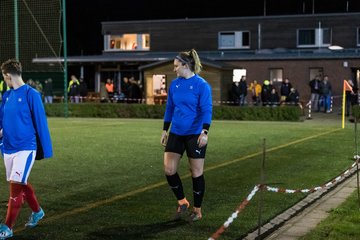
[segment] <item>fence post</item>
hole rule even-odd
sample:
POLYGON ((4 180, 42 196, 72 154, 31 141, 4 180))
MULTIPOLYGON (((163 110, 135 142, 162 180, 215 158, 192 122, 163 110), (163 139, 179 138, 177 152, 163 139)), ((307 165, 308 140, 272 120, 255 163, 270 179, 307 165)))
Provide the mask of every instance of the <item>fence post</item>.
POLYGON ((354 119, 354 124, 355 142, 355 155, 354 157, 356 162, 356 166, 357 182, 357 194, 359 206, 360 208, 360 196, 359 179, 359 160, 358 143, 358 137, 357 122, 357 118, 355 114, 354 119))
POLYGON ((312 105, 312 101, 310 100, 308 104, 307 103, 309 110, 308 111, 308 115, 307 119, 312 119, 311 116, 312 105))
POLYGON ((331 96, 330 109, 329 109, 331 113, 333 110, 333 96, 331 96))
POLYGON ((260 180, 259 195, 260 193, 258 204, 258 238, 261 234, 262 216, 263 197, 263 193, 265 181, 265 166, 266 148, 266 140, 264 137, 263 142, 263 155, 261 168, 260 175, 260 180))

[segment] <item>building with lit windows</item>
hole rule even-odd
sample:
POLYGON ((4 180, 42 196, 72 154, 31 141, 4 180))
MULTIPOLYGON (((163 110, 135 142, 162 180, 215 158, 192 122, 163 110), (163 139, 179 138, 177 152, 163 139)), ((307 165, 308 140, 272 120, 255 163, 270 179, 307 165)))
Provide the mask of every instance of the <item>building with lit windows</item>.
MULTIPOLYGON (((178 52, 193 48, 197 49, 204 66, 202 76, 209 81, 212 87, 214 101, 220 105, 230 100, 229 91, 233 81, 238 81, 242 75, 246 75, 248 83, 256 79, 260 84, 265 80, 271 80, 276 87, 286 78, 297 88, 303 101, 308 101, 310 94, 309 81, 317 75, 328 75, 333 88, 333 95, 337 96, 342 94, 343 79, 353 79, 356 85, 360 86, 360 13, 342 13, 265 16, 194 19, 154 20, 107 22, 102 22, 103 48, 103 54, 95 56, 72 56, 68 58, 69 65, 80 66, 86 70, 94 71, 94 91, 99 91, 101 81, 111 74, 116 81, 117 88, 121 90, 121 77, 132 74, 142 82, 147 104, 159 103, 170 81, 176 77, 173 71, 173 60, 178 52)), ((59 59, 43 58, 33 60, 39 63, 52 63, 59 59)))

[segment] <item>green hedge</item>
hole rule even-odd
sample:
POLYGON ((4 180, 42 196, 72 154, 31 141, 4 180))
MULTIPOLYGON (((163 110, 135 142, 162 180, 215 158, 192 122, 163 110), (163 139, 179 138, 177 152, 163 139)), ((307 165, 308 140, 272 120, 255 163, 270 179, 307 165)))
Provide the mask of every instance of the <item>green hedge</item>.
MULTIPOLYGON (((165 110, 165 105, 154 105, 111 103, 83 103, 79 104, 68 104, 68 117, 90 117, 113 118, 152 118, 159 119, 163 118, 165 110)), ((249 120, 272 121, 299 121, 303 114, 299 107, 290 106, 276 107, 275 108, 269 107, 249 107, 227 106, 214 106, 213 111, 213 119, 222 120, 249 120)), ((64 103, 56 103, 52 104, 46 104, 45 107, 47 115, 51 117, 64 117, 65 107, 64 103)))
POLYGON ((352 115, 358 119, 360 119, 360 106, 358 105, 354 105, 352 108, 352 115))

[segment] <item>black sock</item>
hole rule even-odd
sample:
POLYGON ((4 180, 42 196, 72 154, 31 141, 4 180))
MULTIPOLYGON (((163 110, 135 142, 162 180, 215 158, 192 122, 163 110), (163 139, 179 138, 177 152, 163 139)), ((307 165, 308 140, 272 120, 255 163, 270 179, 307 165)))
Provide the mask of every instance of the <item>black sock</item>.
POLYGON ((166 176, 168 183, 175 195, 178 200, 184 199, 185 197, 183 190, 183 188, 181 180, 178 174, 179 173, 175 173, 175 174, 170 176, 166 175, 166 176))
POLYGON ((193 184, 193 189, 194 203, 194 207, 199 208, 200 208, 202 203, 205 190, 205 182, 204 175, 201 175, 201 176, 194 178, 192 178, 193 184))

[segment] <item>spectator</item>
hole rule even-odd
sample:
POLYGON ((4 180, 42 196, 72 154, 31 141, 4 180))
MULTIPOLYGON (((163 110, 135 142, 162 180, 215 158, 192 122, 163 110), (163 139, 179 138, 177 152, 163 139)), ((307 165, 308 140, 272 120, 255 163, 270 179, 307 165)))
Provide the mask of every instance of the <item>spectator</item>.
POLYGON ((68 91, 70 98, 70 102, 75 103, 79 103, 79 98, 80 94, 79 87, 80 84, 78 79, 77 79, 75 75, 71 75, 71 79, 69 83, 68 91))
POLYGON ((129 90, 131 83, 130 85, 129 79, 128 77, 124 77, 123 80, 123 82, 121 86, 121 90, 124 95, 125 98, 129 98, 129 90))
POLYGON ((239 86, 240 92, 240 106, 243 106, 247 104, 246 98, 247 96, 247 92, 248 88, 246 80, 246 76, 242 76, 240 80, 239 86))
POLYGON ((49 78, 45 80, 44 89, 44 100, 45 104, 49 104, 53 103, 53 89, 52 80, 53 79, 49 78))
POLYGON ((270 93, 268 103, 267 105, 270 106, 274 107, 279 106, 280 102, 280 99, 278 93, 277 93, 275 88, 272 88, 270 93))
MULTIPOLYGON (((346 116, 349 116, 351 112, 351 109, 354 104, 354 97, 356 100, 356 96, 354 92, 355 91, 347 90, 345 91, 346 101, 346 107, 345 105, 346 112, 346 116)), ((347 80, 348 84, 353 88, 354 88, 354 84, 352 80, 347 80)))
POLYGON ((131 77, 129 80, 130 84, 131 84, 129 88, 129 94, 130 102, 135 103, 140 103, 142 97, 141 90, 137 82, 134 78, 135 77, 131 77))
POLYGON ((353 92, 352 97, 351 106, 358 105, 359 105, 359 100, 358 85, 353 81, 352 81, 354 85, 353 88, 353 92))
POLYGON ((234 81, 232 84, 231 89, 231 96, 232 100, 234 103, 234 105, 240 105, 240 85, 238 81, 234 81))
POLYGON ((113 100, 114 92, 114 85, 112 79, 108 78, 105 85, 106 90, 108 95, 109 101, 112 101, 113 100))
POLYGON ((324 108, 324 112, 327 113, 331 113, 331 101, 332 87, 330 82, 328 78, 328 75, 325 75, 323 80, 320 85, 320 93, 323 99, 324 108))
POLYGON ((311 108, 315 111, 319 112, 320 111, 319 107, 320 88, 321 80, 320 75, 317 75, 316 77, 309 82, 309 84, 311 91, 311 96, 310 100, 311 104, 311 108))
POLYGON ((284 82, 281 83, 280 92, 280 96, 281 94, 280 100, 281 102, 285 102, 289 95, 292 87, 292 84, 290 83, 288 78, 285 78, 284 82))
POLYGON ((35 83, 35 87, 37 91, 38 89, 38 91, 42 96, 43 92, 43 86, 39 80, 36 80, 35 83))
POLYGON ((34 81, 31 79, 30 79, 25 83, 27 84, 35 89, 36 89, 36 85, 35 81, 34 81))
POLYGON ((291 88, 290 92, 287 98, 286 97, 286 102, 292 105, 299 105, 299 99, 300 99, 298 91, 294 88, 291 88))
POLYGON ((80 78, 79 90, 80 98, 80 102, 84 102, 86 100, 88 92, 87 85, 83 78, 80 78))
POLYGON ((253 83, 250 84, 249 90, 251 91, 252 95, 253 104, 256 106, 260 104, 261 98, 261 94, 262 88, 260 84, 255 80, 254 79, 253 83))
POLYGON ((262 88, 261 97, 263 104, 263 106, 265 106, 269 104, 268 102, 270 101, 270 98, 272 87, 273 89, 272 85, 269 80, 264 80, 262 88))
POLYGON ((2 97, 7 90, 11 90, 10 89, 4 80, 1 80, 0 83, 0 102, 2 99, 2 97))

